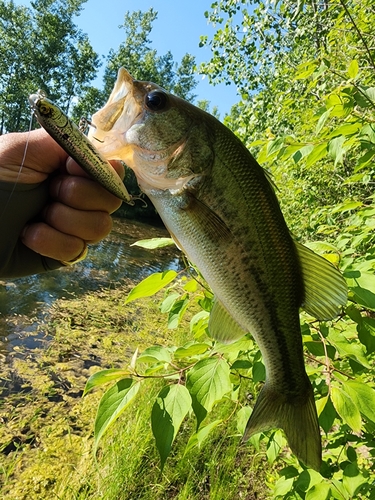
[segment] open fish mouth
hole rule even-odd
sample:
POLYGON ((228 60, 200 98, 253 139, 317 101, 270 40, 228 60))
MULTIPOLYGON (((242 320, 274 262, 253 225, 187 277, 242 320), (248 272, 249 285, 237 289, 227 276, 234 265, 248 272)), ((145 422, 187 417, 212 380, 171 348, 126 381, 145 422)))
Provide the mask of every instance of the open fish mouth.
POLYGON ((126 145, 128 142, 126 137, 127 131, 142 117, 142 107, 144 90, 139 88, 138 82, 123 68, 120 68, 116 82, 111 94, 105 106, 92 116, 88 137, 101 153, 108 158, 124 160, 126 145))

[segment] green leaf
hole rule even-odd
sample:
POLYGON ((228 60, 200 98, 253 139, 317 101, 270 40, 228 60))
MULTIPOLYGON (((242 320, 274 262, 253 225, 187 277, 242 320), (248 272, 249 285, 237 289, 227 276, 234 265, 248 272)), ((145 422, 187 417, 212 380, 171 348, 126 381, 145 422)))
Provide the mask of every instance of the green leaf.
POLYGON ((267 447, 266 454, 269 464, 273 464, 278 456, 280 451, 286 444, 286 440, 281 430, 276 430, 278 431, 273 432, 270 438, 267 447))
POLYGON ((211 410, 214 404, 222 398, 227 393, 232 390, 232 385, 230 381, 230 369, 228 364, 224 359, 215 357, 199 360, 188 372, 186 385, 192 397, 194 412, 197 418, 198 428, 205 417, 211 410))
POLYGON ((169 454, 174 440, 183 420, 187 414, 191 407, 191 397, 185 386, 180 384, 174 384, 163 388, 158 395, 152 409, 151 420, 152 430, 160 456, 162 469, 169 454))
POLYGON ((306 492, 312 488, 316 485, 322 483, 323 479, 322 475, 318 472, 314 470, 310 469, 305 469, 300 475, 295 486, 299 489, 306 492))
POLYGON ((105 369, 107 370, 102 370, 90 376, 86 383, 84 390, 83 396, 84 396, 95 387, 105 384, 111 381, 123 378, 130 375, 129 371, 124 369, 105 369))
POLYGON ((359 381, 347 381, 343 383, 345 390, 355 403, 359 409, 362 414, 368 419, 375 422, 375 390, 370 385, 363 383, 359 381))
POLYGON ((355 79, 358 74, 359 68, 358 61, 356 60, 352 60, 349 65, 348 70, 348 74, 351 79, 355 79))
POLYGON ((330 114, 332 108, 328 108, 320 117, 317 123, 315 133, 318 135, 325 124, 330 114))
POLYGON ((212 347, 208 344, 202 343, 191 343, 193 344, 177 348, 175 352, 174 353, 174 358, 177 359, 182 359, 187 357, 196 356, 202 354, 212 347))
POLYGON ((284 137, 280 137, 270 142, 269 142, 267 146, 267 155, 270 156, 277 152, 283 147, 284 143, 284 137))
POLYGON ((236 426, 238 431, 242 436, 245 432, 246 426, 252 412, 252 408, 249 406, 244 406, 238 410, 236 418, 237 422, 236 426))
POLYGON ((360 304, 370 309, 375 310, 375 275, 371 273, 355 271, 350 273, 346 274, 347 278, 347 283, 350 290, 353 294, 354 298, 358 304, 360 304))
POLYGON ((286 479, 282 476, 275 484, 275 485, 272 498, 285 498, 288 492, 289 493, 293 488, 294 479, 293 477, 286 479))
POLYGON ((265 366, 262 361, 255 361, 253 365, 252 373, 253 383, 257 383, 261 381, 265 381, 266 375, 266 371, 265 366))
POLYGON ((133 288, 126 299, 125 304, 140 298, 145 297, 152 296, 167 285, 174 280, 177 275, 177 272, 173 270, 163 272, 155 273, 146 278, 133 288))
POLYGON ((163 301, 161 305, 160 306, 160 310, 162 313, 166 313, 170 311, 176 301, 180 296, 180 294, 178 293, 170 293, 163 301))
POLYGON ((304 62, 297 66, 296 71, 294 78, 297 80, 301 79, 305 79, 312 75, 318 66, 319 65, 317 60, 311 60, 313 61, 304 62))
POLYGON ((184 298, 175 301, 169 312, 168 321, 168 327, 169 329, 173 329, 177 328, 190 302, 188 297, 186 295, 184 298))
POLYGON ((219 425, 223 422, 220 418, 219 420, 216 420, 205 426, 200 428, 197 432, 190 436, 190 437, 185 449, 184 455, 188 453, 192 449, 197 446, 199 450, 203 443, 208 437, 211 432, 219 425))
POLYGON ((331 398, 334 406, 337 412, 344 422, 352 428, 354 432, 359 432, 361 429, 361 424, 362 422, 360 413, 355 403, 351 397, 342 389, 333 385, 331 388, 331 398))
POLYGON ((345 152, 343 145, 346 139, 345 136, 339 136, 330 140, 328 146, 328 150, 329 154, 334 160, 334 164, 337 165, 337 164, 342 162, 343 156, 345 152))
POLYGON ((330 431, 333 425, 334 421, 337 416, 337 413, 333 405, 330 396, 325 396, 327 397, 322 398, 316 402, 317 410, 319 418, 319 423, 322 428, 326 434, 330 431))
POLYGON ((193 334, 194 338, 198 338, 204 335, 207 331, 210 313, 207 311, 200 311, 200 312, 196 314, 191 318, 190 323, 190 332, 193 334))
POLYGON ((138 357, 137 362, 149 363, 153 363, 156 361, 167 363, 171 362, 171 356, 170 351, 165 348, 161 346, 152 346, 145 349, 138 357))
POLYGON ((142 240, 140 240, 130 245, 131 246, 137 246, 148 249, 155 249, 173 245, 175 245, 175 244, 172 238, 166 238, 160 237, 158 238, 154 238, 142 240))
POLYGON ((358 333, 358 337, 360 341, 366 348, 366 354, 370 354, 375 352, 375 319, 367 317, 362 317, 359 312, 360 318, 358 322, 357 329, 358 333))
POLYGON ((308 167, 313 164, 317 162, 321 159, 327 155, 327 142, 324 142, 313 147, 312 151, 310 152, 306 158, 305 163, 306 167, 308 167))
POLYGON ((306 492, 305 500, 326 500, 330 498, 331 489, 330 484, 329 484, 325 482, 321 482, 317 484, 316 484, 310 489, 306 492))
POLYGON ((135 397, 138 392, 140 385, 140 381, 135 381, 130 378, 126 378, 119 381, 113 386, 102 396, 97 412, 94 429, 95 449, 97 448, 99 442, 103 435, 122 413, 135 397))
POLYGON ((348 211, 354 210, 362 206, 362 202, 355 201, 351 200, 348 200, 335 206, 331 211, 331 213, 344 213, 348 211))
POLYGON ((355 498, 363 485, 367 484, 367 480, 362 474, 359 470, 357 465, 355 463, 351 463, 346 466, 344 470, 343 481, 343 485, 348 492, 351 498, 355 498))
POLYGON ((334 498, 338 500, 349 500, 350 497, 347 491, 344 487, 341 481, 338 480, 333 478, 332 481, 332 487, 331 492, 334 498))
POLYGON ((345 123, 341 125, 332 131, 329 136, 329 138, 343 135, 344 136, 349 136, 354 134, 358 132, 361 128, 362 124, 358 121, 359 122, 349 123, 345 123))
POLYGON ((337 350, 341 356, 346 356, 367 368, 370 368, 369 360, 367 358, 363 346, 356 341, 349 341, 341 332, 331 328, 329 332, 328 339, 333 345, 337 350))

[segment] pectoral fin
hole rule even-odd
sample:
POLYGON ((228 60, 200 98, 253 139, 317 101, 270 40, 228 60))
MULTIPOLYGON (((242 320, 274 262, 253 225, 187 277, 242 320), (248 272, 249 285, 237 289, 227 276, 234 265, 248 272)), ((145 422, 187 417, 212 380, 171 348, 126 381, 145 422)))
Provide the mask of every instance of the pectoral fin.
POLYGON ((304 301, 301 307, 310 314, 320 320, 328 320, 333 318, 339 314, 341 308, 346 304, 347 298, 347 286, 344 278, 338 270, 328 261, 300 243, 295 242, 301 266, 303 276, 305 291, 304 301))
POLYGON ((211 311, 208 327, 211 336, 216 340, 223 343, 230 343, 235 341, 247 334, 248 332, 241 327, 232 317, 220 301, 216 300, 211 311))

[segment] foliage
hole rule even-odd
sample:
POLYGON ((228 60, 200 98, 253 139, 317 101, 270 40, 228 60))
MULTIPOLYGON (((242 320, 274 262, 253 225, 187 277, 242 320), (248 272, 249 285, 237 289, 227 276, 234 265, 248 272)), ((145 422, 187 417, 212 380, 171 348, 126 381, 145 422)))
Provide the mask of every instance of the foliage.
MULTIPOLYGON (((324 462, 320 473, 301 468, 295 458, 285 450, 286 441, 280 431, 263 433, 252 438, 251 445, 266 456, 269 463, 279 460, 284 466, 279 473, 279 479, 271 475, 268 480, 276 498, 289 494, 291 498, 350 498, 360 493, 366 496, 372 492, 371 484, 375 479, 371 458, 375 452, 373 433, 375 426, 375 389, 370 370, 373 366, 375 349, 373 312, 375 308, 375 278, 373 272, 375 261, 371 248, 360 257, 353 259, 364 240, 359 241, 357 230, 372 218, 375 206, 362 208, 353 216, 347 233, 340 237, 347 242, 341 254, 341 261, 350 291, 350 300, 344 315, 335 321, 318 324, 314 319, 304 314, 301 323, 308 372, 316 395, 320 424, 325 434, 324 462)), ((188 275, 177 275, 169 271, 164 282, 160 273, 152 275, 136 286, 126 300, 136 300, 160 289, 163 283, 167 290, 159 309, 168 316, 168 328, 176 328, 188 309, 193 310, 190 326, 192 340, 183 345, 168 347, 156 345, 135 353, 130 363, 122 369, 101 371, 92 376, 87 383, 85 393, 113 379, 118 380, 104 395, 98 409, 95 427, 96 444, 128 405, 135 404, 139 386, 150 379, 163 380, 164 384, 154 402, 150 415, 154 437, 163 468, 183 420, 193 413, 197 425, 186 445, 186 453, 194 448, 199 452, 216 428, 228 425, 228 421, 215 418, 215 407, 229 402, 232 408, 230 419, 236 422, 239 434, 234 439, 239 440, 251 411, 247 399, 248 392, 258 393, 266 375, 258 348, 249 335, 230 345, 224 345, 213 341, 209 336, 207 328, 212 299, 210 291, 188 275)), ((321 250, 340 253, 338 248, 318 242, 313 247, 321 250)), ((342 249, 343 241, 339 241, 338 246, 342 249)), ((196 275, 199 282, 203 279, 196 275)))
POLYGON ((0 49, 0 133, 27 130, 30 122, 30 108, 26 97, 40 88, 44 90, 50 98, 63 106, 67 112, 70 108, 73 97, 79 96, 96 74, 99 63, 98 55, 93 51, 86 35, 81 32, 73 21, 73 17, 79 13, 85 0, 35 0, 29 8, 15 5, 13 1, 0 0, 0 37, 2 41, 0 49))
POLYGON ((212 81, 235 81, 243 98, 224 121, 253 151, 259 162, 271 171, 280 190, 280 199, 284 214, 292 230, 309 238, 316 230, 315 218, 321 216, 322 206, 329 206, 347 199, 363 201, 372 193, 372 162, 374 150, 373 128, 374 116, 374 49, 371 36, 375 13, 371 1, 329 2, 318 3, 314 0, 299 2, 261 2, 256 8, 253 2, 223 0, 213 4, 213 11, 206 16, 219 27, 212 41, 205 39, 200 43, 210 44, 213 54, 212 60, 201 67, 212 81))

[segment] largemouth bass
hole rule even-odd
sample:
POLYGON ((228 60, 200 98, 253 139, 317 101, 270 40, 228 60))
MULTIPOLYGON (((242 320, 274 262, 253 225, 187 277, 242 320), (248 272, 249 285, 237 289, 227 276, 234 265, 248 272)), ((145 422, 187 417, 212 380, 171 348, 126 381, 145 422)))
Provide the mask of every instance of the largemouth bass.
POLYGON ((122 67, 108 103, 91 118, 95 127, 88 136, 106 158, 123 160, 134 171, 141 189, 150 198, 176 243, 199 269, 216 295, 209 322, 210 335, 221 342, 232 342, 250 331, 260 348, 266 368, 266 380, 247 425, 245 437, 275 427, 283 429, 293 452, 308 467, 319 469, 321 462, 321 440, 312 387, 305 370, 299 316, 300 306, 319 319, 333 318, 346 302, 347 294, 345 280, 329 262, 293 240, 284 220, 272 185, 267 175, 236 136, 211 115, 172 95, 153 83, 136 81, 122 67))

